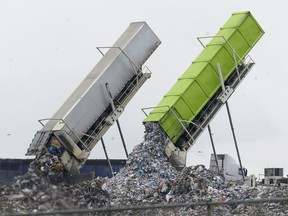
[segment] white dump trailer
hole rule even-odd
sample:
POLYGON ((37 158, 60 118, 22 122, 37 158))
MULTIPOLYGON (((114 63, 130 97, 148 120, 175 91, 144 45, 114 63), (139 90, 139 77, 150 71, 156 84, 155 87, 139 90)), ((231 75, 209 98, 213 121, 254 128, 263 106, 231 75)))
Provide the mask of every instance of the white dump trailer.
POLYGON ((67 171, 73 174, 79 174, 79 170, 84 164, 93 148, 112 124, 116 121, 123 111, 125 107, 137 91, 150 76, 150 71, 143 72, 143 65, 150 56, 161 43, 159 39, 147 24, 146 22, 133 22, 129 26, 112 47, 109 48, 102 58, 71 95, 51 118, 39 120, 42 124, 43 128, 35 134, 35 136, 27 151, 26 155, 34 155, 39 156, 49 149, 51 146, 60 151, 61 161, 67 171))

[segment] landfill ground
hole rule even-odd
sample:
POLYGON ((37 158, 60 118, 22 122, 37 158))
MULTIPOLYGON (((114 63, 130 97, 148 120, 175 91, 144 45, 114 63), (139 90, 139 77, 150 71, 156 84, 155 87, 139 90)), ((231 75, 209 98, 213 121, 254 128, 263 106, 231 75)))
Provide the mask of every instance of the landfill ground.
MULTIPOLYGON (((114 211, 110 214, 106 213, 82 213, 81 215, 197 215, 207 215, 207 206, 201 205, 174 208, 173 204, 186 203, 194 203, 210 201, 218 201, 227 202, 235 200, 239 201, 256 200, 275 198, 288 198, 288 187, 276 187, 258 186, 254 188, 242 185, 229 185, 219 176, 209 171, 202 165, 187 167, 180 171, 174 168, 165 153, 164 148, 169 140, 156 123, 146 123, 145 128, 145 133, 143 142, 136 146, 129 155, 126 165, 112 178, 100 178, 75 184, 69 184, 62 179, 62 169, 58 156, 46 154, 31 163, 28 173, 22 176, 17 177, 13 183, 9 185, 0 184, 0 215, 27 214, 44 212, 83 210, 122 207, 121 211, 114 211), (122 210, 126 207, 138 207, 146 208, 141 210, 122 210), (151 208, 155 205, 171 205, 171 208, 151 208)), ((284 202, 268 202, 259 204, 212 205, 211 210, 211 215, 288 215, 288 205, 284 202)), ((79 215, 79 212, 74 214, 69 215, 79 215)))

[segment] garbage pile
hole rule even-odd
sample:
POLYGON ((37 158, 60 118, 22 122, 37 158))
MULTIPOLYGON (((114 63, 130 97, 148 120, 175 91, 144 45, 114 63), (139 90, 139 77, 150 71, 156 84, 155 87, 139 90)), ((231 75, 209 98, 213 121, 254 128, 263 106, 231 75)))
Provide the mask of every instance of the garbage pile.
MULTIPOLYGON (((126 165, 112 178, 101 178, 72 185, 66 183, 62 178, 62 167, 58 165, 61 161, 55 155, 48 153, 41 156, 31 163, 28 173, 15 179, 14 183, 9 186, 0 184, 0 213, 14 213, 47 212, 69 209, 92 209, 104 207, 143 206, 151 206, 157 204, 196 203, 206 201, 219 201, 263 199, 288 196, 288 188, 281 188, 260 186, 253 188, 241 185, 230 186, 219 176, 206 169, 204 165, 198 165, 184 168, 180 171, 176 170, 172 165, 164 150, 170 139, 165 135, 157 123, 145 123, 144 141, 136 146, 129 155, 126 165)), ((212 207, 212 215, 288 215, 288 205, 281 203, 264 203, 266 204, 252 205, 241 204, 235 205, 216 205, 212 207)), ((148 209, 140 211, 121 211, 112 215, 207 215, 207 206, 190 206, 184 207, 157 209, 148 209)))
POLYGON ((112 197, 112 201, 111 205, 117 205, 115 206, 123 205, 127 206, 136 205, 143 203, 157 203, 162 201, 171 188, 174 180, 178 173, 178 172, 171 164, 168 157, 166 155, 164 149, 165 144, 169 141, 166 135, 162 131, 158 125, 149 123, 151 124, 146 124, 146 131, 144 137, 144 141, 134 148, 132 152, 129 155, 125 167, 121 169, 115 177, 103 185, 103 189, 107 191, 112 197))
MULTIPOLYGON (((106 205, 109 198, 108 193, 101 189, 102 182, 100 180, 96 179, 90 182, 83 182, 78 184, 72 185, 62 182, 57 182, 57 184, 51 183, 47 177, 35 173, 33 168, 30 166, 28 173, 22 176, 17 177, 12 185, 1 185, 0 190, 0 213, 14 213, 49 212, 59 210, 67 210, 83 208, 102 207, 106 205)), ((32 162, 32 167, 35 165, 32 162)))

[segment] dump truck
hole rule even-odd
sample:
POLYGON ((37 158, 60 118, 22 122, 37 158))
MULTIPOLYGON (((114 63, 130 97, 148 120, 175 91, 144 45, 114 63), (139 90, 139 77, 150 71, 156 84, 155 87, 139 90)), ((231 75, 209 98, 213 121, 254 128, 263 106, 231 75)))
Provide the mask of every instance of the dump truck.
POLYGON ((161 43, 159 39, 146 22, 133 22, 129 26, 114 44, 112 47, 98 47, 99 51, 104 55, 101 59, 54 115, 50 118, 38 120, 44 127, 36 133, 27 151, 26 155, 35 155, 36 158, 48 152, 59 156, 62 164, 69 175, 70 176, 80 176, 79 170, 85 163, 88 158, 91 151, 105 133, 117 120, 124 111, 124 109, 139 89, 151 75, 150 69, 145 70, 144 64, 161 43), (109 50, 104 54, 103 49, 109 50))
POLYGON ((203 50, 182 75, 158 104, 154 107, 142 108, 147 117, 143 121, 144 125, 148 122, 157 122, 161 127, 171 141, 166 148, 166 152, 171 158, 175 166, 182 167, 186 166, 186 158, 187 152, 193 145, 213 118, 230 97, 251 70, 255 63, 248 53, 255 45, 263 35, 264 31, 250 12, 237 12, 232 15, 215 36, 198 37, 199 42, 204 46, 203 50), (206 39, 211 41, 206 46, 202 41, 206 39))

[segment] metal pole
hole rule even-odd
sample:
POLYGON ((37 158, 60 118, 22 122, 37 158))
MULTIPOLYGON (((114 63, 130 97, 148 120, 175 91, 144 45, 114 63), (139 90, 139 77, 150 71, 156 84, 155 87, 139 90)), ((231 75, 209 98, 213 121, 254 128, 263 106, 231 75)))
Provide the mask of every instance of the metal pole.
POLYGON ((215 160, 218 172, 218 174, 220 174, 219 163, 218 165, 218 160, 215 148, 213 139, 211 130, 210 125, 209 123, 208 125, 208 129, 211 142, 213 150, 215 160))
POLYGON ((112 176, 114 177, 114 174, 110 160, 107 153, 103 138, 101 138, 101 141, 104 152, 109 166, 112 176))
MULTIPOLYGON (((238 148, 238 146, 234 129, 231 115, 228 103, 228 101, 225 102, 228 115, 229 120, 232 133, 236 150, 239 163, 243 180, 244 183, 245 179, 245 178, 243 169, 241 160, 240 155, 238 148)), ((220 64, 219 62, 217 65, 219 77, 220 77, 221 84, 223 92, 225 91, 225 87, 220 64)))
POLYGON ((122 142, 125 152, 127 158, 128 158, 128 154, 126 146, 122 132, 119 121, 117 119, 116 121, 117 125, 120 135, 122 142))
POLYGON ((220 63, 217 63, 218 74, 219 74, 221 85, 223 93, 225 90, 225 86, 224 82, 221 68, 220 63))
MULTIPOLYGON (((116 121, 117 125, 120 135, 122 142, 125 152, 127 158, 128 158, 128 154, 126 146, 122 132, 118 118, 116 121)), ((106 89, 110 98, 112 110, 114 111, 115 109, 115 107, 111 92, 110 93, 109 84, 107 83, 105 83, 106 89)))
POLYGON ((243 181, 245 181, 245 178, 243 169, 241 160, 240 155, 238 148, 238 146, 235 133, 234 129, 231 115, 228 103, 226 100, 226 106, 228 115, 231 128, 231 129, 233 136, 234 141, 237 154, 241 170, 241 174, 242 174, 243 181))
POLYGON ((212 208, 210 203, 207 203, 207 216, 211 216, 212 214, 212 208))

